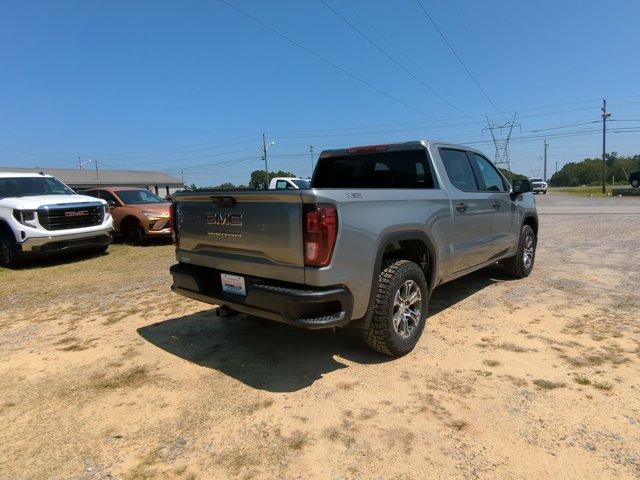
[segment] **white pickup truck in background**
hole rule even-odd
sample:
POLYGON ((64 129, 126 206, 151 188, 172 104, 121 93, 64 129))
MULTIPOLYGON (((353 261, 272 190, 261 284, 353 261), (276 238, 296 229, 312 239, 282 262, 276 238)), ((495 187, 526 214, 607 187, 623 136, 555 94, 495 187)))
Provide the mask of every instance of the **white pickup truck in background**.
POLYGON ((286 190, 309 189, 310 187, 310 180, 294 177, 275 177, 270 180, 268 188, 270 190, 286 190))
POLYGON ((107 204, 104 200, 78 194, 55 177, 45 174, 1 172, 0 177, 0 266, 11 267, 17 266, 22 258, 77 250, 105 251, 112 239, 111 234, 113 224, 107 204))

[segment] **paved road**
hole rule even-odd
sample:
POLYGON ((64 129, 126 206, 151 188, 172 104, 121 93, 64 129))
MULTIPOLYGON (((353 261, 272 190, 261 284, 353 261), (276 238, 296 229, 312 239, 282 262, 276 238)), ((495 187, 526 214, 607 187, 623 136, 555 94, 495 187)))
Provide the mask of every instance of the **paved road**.
POLYGON ((560 214, 573 215, 586 214, 607 214, 640 215, 640 197, 625 197, 619 198, 615 197, 611 198, 607 197, 584 197, 556 193, 552 193, 545 195, 535 195, 539 215, 560 214))

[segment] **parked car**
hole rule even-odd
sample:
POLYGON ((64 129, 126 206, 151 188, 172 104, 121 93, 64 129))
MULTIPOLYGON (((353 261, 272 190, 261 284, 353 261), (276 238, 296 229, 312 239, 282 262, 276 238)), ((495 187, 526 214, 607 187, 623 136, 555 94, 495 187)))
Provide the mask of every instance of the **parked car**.
POLYGON ((79 250, 105 251, 110 243, 113 224, 106 202, 89 196, 79 195, 55 177, 45 174, 0 172, 0 265, 7 267, 15 267, 23 258, 79 250))
POLYGON ((636 171, 638 172, 632 172, 629 176, 629 181, 630 185, 634 188, 636 188, 640 187, 640 171, 636 171))
POLYGON ((531 182, 533 194, 537 194, 541 193, 546 194, 547 192, 547 186, 548 188, 547 182, 540 178, 530 178, 529 181, 531 182))
POLYGON ((114 231, 122 236, 125 242, 132 245, 139 245, 149 238, 163 237, 168 239, 171 235, 169 212, 170 203, 148 190, 140 188, 118 187, 102 187, 85 191, 87 195, 103 199, 107 202, 113 219, 114 231))
POLYGON ((276 177, 271 179, 268 188, 271 190, 304 189, 308 189, 310 186, 310 180, 294 177, 276 177))
POLYGON ((538 231, 538 218, 529 180, 515 180, 512 187, 495 166, 479 151, 456 145, 423 141, 322 151, 309 190, 258 192, 194 192, 177 195, 173 204, 177 264, 170 268, 175 293, 220 306, 219 312, 237 311, 311 329, 341 327, 348 324, 359 328, 367 345, 389 355, 403 355, 413 349, 425 325, 429 298, 434 287, 499 261, 507 273, 519 279, 529 275, 534 265, 538 231))

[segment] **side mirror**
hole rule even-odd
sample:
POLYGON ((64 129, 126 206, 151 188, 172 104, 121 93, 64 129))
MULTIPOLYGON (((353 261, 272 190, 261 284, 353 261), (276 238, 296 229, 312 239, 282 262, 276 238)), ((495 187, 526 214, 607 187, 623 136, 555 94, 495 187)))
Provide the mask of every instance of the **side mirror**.
POLYGON ((117 202, 116 202, 112 200, 111 200, 109 201, 108 202, 108 206, 111 207, 116 207, 118 206, 117 202))
POLYGON ((512 189, 511 193, 515 196, 532 191, 532 187, 531 182, 527 179, 522 179, 520 180, 513 180, 512 189))

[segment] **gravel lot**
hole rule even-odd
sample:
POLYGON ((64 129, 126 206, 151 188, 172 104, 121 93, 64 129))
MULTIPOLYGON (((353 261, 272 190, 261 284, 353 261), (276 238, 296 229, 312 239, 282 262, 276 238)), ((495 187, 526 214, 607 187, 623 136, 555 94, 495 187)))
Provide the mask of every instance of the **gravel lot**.
POLYGON ((541 211, 540 241, 534 272, 527 280, 514 281, 504 277, 498 268, 490 268, 436 289, 432 299, 429 323, 415 351, 397 360, 370 353, 350 332, 309 332, 240 316, 219 322, 209 307, 171 294, 168 267, 174 261, 171 245, 137 247, 113 245, 106 256, 42 262, 21 271, 0 270, 0 379, 0 478, 156 479, 171 478, 354 478, 414 479, 433 478, 640 478, 640 271, 640 199, 600 199, 549 195, 536 197, 541 211))

